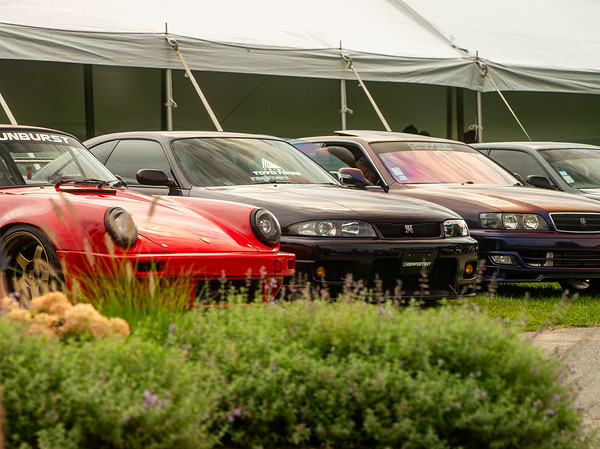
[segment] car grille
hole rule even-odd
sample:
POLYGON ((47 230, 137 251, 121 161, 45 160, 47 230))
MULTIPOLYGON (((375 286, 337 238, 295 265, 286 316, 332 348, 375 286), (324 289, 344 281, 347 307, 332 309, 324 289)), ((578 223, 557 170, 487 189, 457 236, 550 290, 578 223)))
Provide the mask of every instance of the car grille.
POLYGON ((374 225, 384 238, 412 238, 433 237, 437 238, 441 237, 442 228, 440 223, 374 223, 374 225))
POLYGON ((574 268, 600 268, 600 254, 597 252, 577 252, 555 251, 542 252, 538 251, 524 252, 519 254, 526 265, 534 267, 551 267, 574 268))
POLYGON ((550 216, 557 231, 579 233, 593 233, 600 232, 600 214, 588 213, 551 213, 550 216))

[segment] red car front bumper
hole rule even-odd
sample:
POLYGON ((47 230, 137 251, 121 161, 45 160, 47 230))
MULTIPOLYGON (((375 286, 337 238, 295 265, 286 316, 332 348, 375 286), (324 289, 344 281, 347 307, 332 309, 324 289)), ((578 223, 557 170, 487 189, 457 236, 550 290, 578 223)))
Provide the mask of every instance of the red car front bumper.
POLYGON ((295 260, 294 254, 279 251, 270 253, 242 252, 188 253, 134 254, 92 254, 81 251, 57 251, 67 288, 72 291, 76 288, 87 293, 100 290, 110 280, 147 281, 149 285, 162 284, 175 285, 195 303, 207 300, 197 296, 207 293, 205 287, 210 283, 225 286, 239 286, 252 284, 254 290, 261 289, 264 301, 272 300, 281 287, 283 278, 294 274, 295 260))

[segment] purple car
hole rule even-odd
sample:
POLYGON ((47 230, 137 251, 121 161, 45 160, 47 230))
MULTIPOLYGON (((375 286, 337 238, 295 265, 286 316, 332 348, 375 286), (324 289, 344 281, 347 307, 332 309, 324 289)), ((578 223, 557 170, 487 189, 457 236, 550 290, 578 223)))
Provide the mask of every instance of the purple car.
POLYGON ((567 289, 593 291, 600 290, 600 203, 584 197, 526 186, 511 173, 472 147, 461 142, 413 134, 366 131, 341 131, 333 135, 305 138, 291 142, 299 149, 332 173, 336 173, 342 181, 357 188, 378 191, 384 196, 397 195, 430 201, 454 210, 466 220, 472 235, 479 243, 479 254, 483 264, 483 281, 507 283, 540 282, 558 282, 567 289))

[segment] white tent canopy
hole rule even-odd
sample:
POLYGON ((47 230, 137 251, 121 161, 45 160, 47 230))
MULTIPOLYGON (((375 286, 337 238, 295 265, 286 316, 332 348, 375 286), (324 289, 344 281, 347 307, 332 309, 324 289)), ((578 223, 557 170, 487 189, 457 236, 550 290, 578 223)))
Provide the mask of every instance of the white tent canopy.
POLYGON ((86 0, 0 0, 0 59, 47 61, 134 67, 181 68, 180 61, 165 37, 175 38, 190 68, 194 70, 339 79, 351 79, 355 77, 342 56, 350 57, 364 80, 431 84, 461 87, 483 92, 495 89, 481 68, 486 68, 501 90, 510 90, 600 93, 600 37, 595 22, 600 15, 600 2, 593 0, 538 0, 493 2, 489 0, 307 0, 301 1, 277 0, 104 0, 98 3, 86 0))

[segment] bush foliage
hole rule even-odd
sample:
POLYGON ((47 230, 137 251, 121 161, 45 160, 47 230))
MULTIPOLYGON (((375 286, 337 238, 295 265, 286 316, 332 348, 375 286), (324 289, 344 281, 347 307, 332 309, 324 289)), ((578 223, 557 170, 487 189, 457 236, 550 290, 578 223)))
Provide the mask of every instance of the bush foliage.
POLYGON ((524 343, 516 330, 504 327, 476 312, 452 308, 420 309, 413 307, 402 309, 363 303, 292 302, 283 306, 245 307, 206 311, 203 318, 178 335, 178 345, 190 345, 189 359, 203 365, 217 366, 222 374, 224 391, 219 407, 222 419, 231 422, 226 441, 234 444, 264 447, 287 444, 341 447, 519 447, 577 447, 582 413, 572 407, 574 395, 563 382, 565 374, 558 362, 545 357, 530 343, 524 343))
POLYGON ((163 341, 149 337, 141 325, 127 339, 112 337, 95 340, 59 340, 24 333, 19 324, 0 319, 0 368, 5 410, 5 433, 8 447, 72 448, 199 448, 219 445, 247 447, 288 447, 519 448, 583 448, 591 444, 581 428, 582 412, 573 407, 575 396, 565 380, 568 374, 558 360, 545 355, 517 332, 472 310, 447 307, 422 309, 412 306, 404 308, 355 302, 296 301, 275 305, 236 306, 189 311, 171 325, 163 341))

